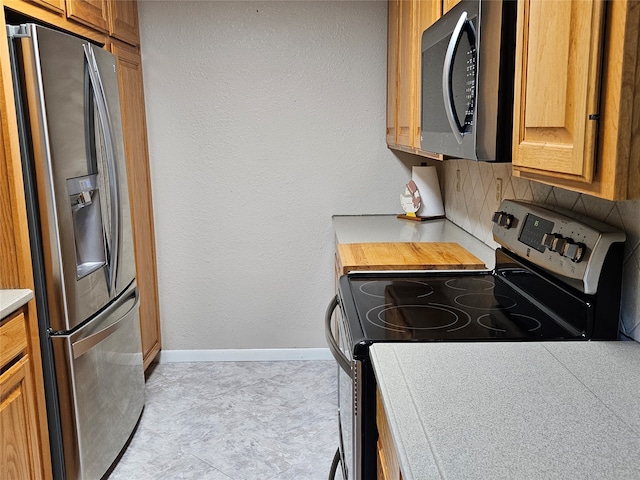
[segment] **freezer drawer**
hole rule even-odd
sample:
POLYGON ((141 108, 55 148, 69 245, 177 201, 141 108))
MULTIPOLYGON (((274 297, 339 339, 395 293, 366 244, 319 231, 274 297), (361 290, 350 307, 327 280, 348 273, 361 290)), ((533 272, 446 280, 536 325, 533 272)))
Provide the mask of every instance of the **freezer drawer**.
POLYGON ((134 283, 122 296, 95 318, 72 334, 51 337, 56 358, 62 427, 63 444, 65 455, 65 468, 68 479, 97 479, 102 477, 120 453, 134 429, 144 407, 144 378, 140 335, 138 291, 134 283))

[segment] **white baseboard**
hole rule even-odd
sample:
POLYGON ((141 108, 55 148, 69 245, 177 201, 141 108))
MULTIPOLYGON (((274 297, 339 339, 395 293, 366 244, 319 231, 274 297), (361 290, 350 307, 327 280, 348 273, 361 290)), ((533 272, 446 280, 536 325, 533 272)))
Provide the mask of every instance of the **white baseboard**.
POLYGON ((333 358, 328 348, 285 348, 283 349, 227 349, 205 350, 161 350, 157 359, 158 363, 203 362, 232 361, 280 361, 303 360, 332 360, 333 358))

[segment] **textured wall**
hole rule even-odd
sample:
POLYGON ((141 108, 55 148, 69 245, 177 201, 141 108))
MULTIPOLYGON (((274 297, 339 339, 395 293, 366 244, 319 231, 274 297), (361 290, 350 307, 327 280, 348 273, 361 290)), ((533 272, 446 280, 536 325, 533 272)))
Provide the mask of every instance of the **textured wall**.
POLYGON ((627 233, 623 270, 623 286, 621 311, 622 323, 622 333, 640 342, 640 298, 637 294, 640 290, 640 201, 611 202, 511 176, 511 164, 493 164, 460 160, 442 162, 438 165, 440 173, 444 178, 442 185, 446 214, 448 218, 492 247, 497 247, 491 236, 491 216, 499 204, 495 197, 497 177, 502 179, 503 197, 527 200, 560 207, 583 214, 617 227, 627 233), (456 189, 457 170, 460 170, 461 187, 458 193, 456 189))
POLYGON ((386 66, 386 2, 283 2, 141 1, 139 11, 156 230, 163 347, 168 350, 326 346, 322 325, 325 308, 333 292, 333 214, 396 213, 399 190, 411 173, 385 146, 386 66))

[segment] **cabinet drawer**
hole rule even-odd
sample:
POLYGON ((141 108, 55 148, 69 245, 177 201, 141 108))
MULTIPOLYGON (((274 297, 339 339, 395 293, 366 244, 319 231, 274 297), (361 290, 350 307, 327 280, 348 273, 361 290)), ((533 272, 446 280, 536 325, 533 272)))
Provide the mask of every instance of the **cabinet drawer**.
POLYGON ((0 368, 3 368, 9 362, 27 349, 27 337, 24 312, 20 311, 0 322, 0 368))

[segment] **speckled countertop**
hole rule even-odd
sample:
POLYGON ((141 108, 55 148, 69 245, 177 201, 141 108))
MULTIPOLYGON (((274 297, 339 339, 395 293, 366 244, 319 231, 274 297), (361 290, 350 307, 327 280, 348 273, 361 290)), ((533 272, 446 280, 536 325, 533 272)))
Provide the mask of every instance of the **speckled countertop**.
POLYGON ((333 221, 336 243, 398 242, 455 242, 484 262, 488 269, 493 269, 495 262, 495 253, 493 249, 447 219, 432 220, 421 222, 399 219, 394 215, 358 215, 356 216, 334 216, 333 221))
POLYGON ((371 348, 371 357, 405 480, 454 479, 586 479, 640 479, 640 344, 635 342, 555 342, 495 343, 458 343, 374 344, 371 348))
POLYGON ((33 291, 26 289, 2 289, 0 292, 0 319, 1 319, 10 314, 28 302, 33 296, 33 291))

